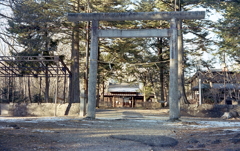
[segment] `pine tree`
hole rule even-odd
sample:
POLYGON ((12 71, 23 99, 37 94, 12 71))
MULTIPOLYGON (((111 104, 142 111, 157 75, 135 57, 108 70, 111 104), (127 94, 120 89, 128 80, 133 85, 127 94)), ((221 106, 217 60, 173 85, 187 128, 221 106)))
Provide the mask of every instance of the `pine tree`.
POLYGON ((217 33, 219 36, 220 40, 219 44, 220 48, 220 51, 217 53, 221 56, 225 55, 223 54, 228 54, 228 56, 234 59, 238 62, 239 62, 240 46, 240 31, 239 27, 240 21, 240 12, 239 14, 240 1, 228 1, 226 2, 222 2, 220 6, 220 10, 222 13, 223 18, 219 20, 219 24, 217 25, 217 29, 218 29, 217 33))

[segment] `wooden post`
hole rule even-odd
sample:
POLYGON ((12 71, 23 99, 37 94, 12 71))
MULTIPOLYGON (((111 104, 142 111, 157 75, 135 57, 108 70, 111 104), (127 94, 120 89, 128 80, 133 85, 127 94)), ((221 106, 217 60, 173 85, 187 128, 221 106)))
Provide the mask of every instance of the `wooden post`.
POLYGON ((132 97, 132 104, 131 104, 133 109, 134 106, 133 103, 134 105, 134 97, 132 97))
POLYGON ((40 77, 40 86, 39 90, 40 88, 39 93, 39 98, 40 100, 38 100, 42 102, 44 100, 41 100, 42 97, 41 98, 42 94, 42 77, 40 77))
POLYGON ((63 100, 64 102, 63 103, 67 102, 66 101, 66 89, 67 77, 66 78, 67 75, 65 70, 64 73, 64 84, 63 88, 64 86, 63 95, 63 100))
POLYGON ((15 102, 14 99, 14 85, 15 79, 13 75, 12 80, 12 102, 14 103, 15 102))
POLYGON ((56 59, 57 68, 56 71, 57 69, 56 73, 57 71, 56 76, 56 82, 55 95, 54 108, 55 106, 54 115, 55 117, 57 114, 57 104, 58 90, 58 74, 59 62, 57 58, 56 57, 57 61, 56 59))
POLYGON ((199 105, 202 105, 202 84, 200 74, 199 77, 199 105))
POLYGON ((96 93, 97 79, 98 61, 98 29, 99 23, 97 20, 93 20, 92 23, 91 40, 90 58, 89 78, 88 85, 88 99, 87 114, 87 118, 91 118, 94 119, 95 117, 96 98, 96 93))

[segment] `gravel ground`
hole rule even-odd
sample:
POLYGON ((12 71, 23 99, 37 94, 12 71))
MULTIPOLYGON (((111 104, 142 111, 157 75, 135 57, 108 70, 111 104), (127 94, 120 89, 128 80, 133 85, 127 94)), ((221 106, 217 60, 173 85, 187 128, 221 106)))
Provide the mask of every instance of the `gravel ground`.
POLYGON ((88 120, 77 116, 73 117, 66 116, 64 117, 0 117, 0 151, 30 151, 34 150, 49 151, 127 151, 170 151, 177 150, 181 151, 192 150, 198 151, 202 150, 217 151, 240 151, 240 123, 238 119, 230 120, 226 120, 206 118, 181 117, 181 121, 171 122, 168 121, 168 110, 143 110, 121 109, 113 109, 103 110, 97 109, 96 120, 88 120))

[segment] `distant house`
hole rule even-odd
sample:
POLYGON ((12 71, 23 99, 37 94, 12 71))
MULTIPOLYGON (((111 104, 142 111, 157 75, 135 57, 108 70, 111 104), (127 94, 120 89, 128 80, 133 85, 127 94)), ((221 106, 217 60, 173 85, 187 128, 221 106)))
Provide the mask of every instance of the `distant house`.
POLYGON ((240 99, 240 73, 235 71, 228 71, 218 70, 214 69, 216 70, 200 71, 196 72, 187 82, 186 91, 187 96, 189 101, 193 103, 199 103, 220 104, 237 104, 240 99), (198 95, 201 94, 201 96, 198 95))
POLYGON ((144 96, 140 93, 140 89, 139 84, 129 84, 125 83, 121 84, 112 84, 110 83, 108 87, 107 93, 104 94, 104 99, 105 105, 106 103, 108 107, 135 107, 136 103, 143 102, 144 98, 144 96))

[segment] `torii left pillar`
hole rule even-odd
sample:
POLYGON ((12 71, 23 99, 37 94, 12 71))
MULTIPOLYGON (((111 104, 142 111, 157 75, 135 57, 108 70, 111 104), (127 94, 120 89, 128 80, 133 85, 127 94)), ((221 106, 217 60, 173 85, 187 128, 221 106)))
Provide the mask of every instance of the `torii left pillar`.
POLYGON ((91 41, 91 45, 90 60, 89 77, 88 95, 88 100, 87 113, 87 117, 90 118, 95 118, 96 98, 96 93, 97 79, 98 61, 98 31, 99 21, 97 20, 93 20, 92 23, 91 41))

